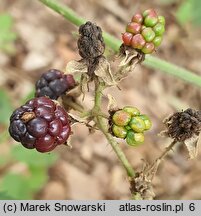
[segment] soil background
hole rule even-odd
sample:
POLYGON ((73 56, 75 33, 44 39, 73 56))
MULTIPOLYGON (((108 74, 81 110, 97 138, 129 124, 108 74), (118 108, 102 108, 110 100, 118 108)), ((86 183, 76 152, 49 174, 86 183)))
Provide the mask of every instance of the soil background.
MULTIPOLYGON (((64 70, 68 61, 79 58, 76 42, 77 28, 59 15, 46 7, 38 1, 16 0, 2 0, 0 4, 0 11, 10 13, 14 20, 14 29, 18 36, 15 43, 16 49, 15 54, 9 55, 0 51, 0 88, 5 90, 11 99, 14 106, 18 107, 22 98, 33 89, 35 82, 43 72, 50 68, 56 68, 64 70)), ((33 198, 37 199, 130 199, 128 179, 122 167, 107 141, 100 132, 90 135, 88 129, 83 125, 73 126, 72 149, 62 146, 56 149, 59 155, 59 159, 48 171, 49 180, 33 198)), ((138 65, 135 70, 119 84, 119 89, 113 87, 104 92, 112 94, 117 99, 119 107, 126 105, 132 105, 137 107, 144 113, 148 114, 153 122, 153 128, 146 135, 144 144, 137 148, 130 147, 120 140, 120 145, 136 170, 141 170, 145 162, 151 163, 165 148, 172 141, 167 138, 163 138, 157 135, 164 129, 162 122, 164 118, 177 110, 181 111, 189 107, 201 110, 201 93, 200 89, 171 76, 165 74, 158 70, 153 70, 142 65, 138 65)), ((108 32, 120 39, 127 22, 137 10, 144 10, 148 8, 155 8, 159 14, 163 14, 166 18, 166 33, 162 44, 154 55, 163 59, 192 70, 196 73, 201 75, 201 65, 200 60, 201 50, 200 27, 194 27, 190 22, 182 26, 176 21, 175 14, 182 1, 164 1, 154 0, 150 1, 120 0, 87 0, 83 1, 73 0, 63 0, 62 2, 70 7, 87 20, 94 22, 108 32)), ((198 157, 194 160, 190 160, 185 146, 178 144, 161 165, 154 179, 153 184, 156 199, 201 199, 201 146, 199 150, 198 157)), ((93 93, 88 93, 85 98, 84 104, 88 107, 93 106, 93 93)), ((17 144, 11 139, 7 139, 1 148, 8 148, 17 144)), ((108 101, 105 96, 103 105, 106 106, 108 101)), ((109 56, 113 52, 109 50, 109 56)))

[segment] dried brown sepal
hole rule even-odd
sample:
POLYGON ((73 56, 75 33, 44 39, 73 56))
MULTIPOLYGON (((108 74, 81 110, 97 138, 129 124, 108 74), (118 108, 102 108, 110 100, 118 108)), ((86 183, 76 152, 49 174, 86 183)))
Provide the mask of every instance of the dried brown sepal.
POLYGON ((155 198, 155 192, 154 194, 152 184, 151 182, 143 172, 139 172, 137 173, 136 173, 135 177, 131 179, 130 184, 130 190, 133 198, 139 197, 138 198, 138 199, 147 200, 153 200, 154 196, 155 198))
POLYGON ((127 46, 123 44, 122 44, 119 51, 120 55, 123 59, 120 65, 120 66, 129 65, 130 65, 143 62, 145 59, 145 54, 140 51, 141 50, 130 48, 132 47, 127 46))
POLYGON ((76 85, 74 88, 66 92, 65 94, 67 97, 71 97, 75 99, 76 98, 80 96, 81 94, 81 90, 80 85, 76 85))
POLYGON ((107 111, 108 109, 110 113, 111 110, 118 110, 118 108, 117 103, 115 99, 112 95, 109 94, 107 95, 108 101, 107 111))
POLYGON ((201 111, 197 111, 190 108, 189 108, 184 111, 180 112, 177 112, 165 119, 164 122, 166 129, 163 133, 164 134, 178 142, 183 142, 188 139, 192 138, 194 136, 198 136, 201 130, 201 111))
POLYGON ((141 63, 145 58, 145 54, 140 51, 141 50, 134 49, 130 47, 123 44, 120 47, 119 54, 121 61, 119 65, 120 69, 116 75, 115 78, 115 80, 119 81, 124 78, 128 75, 128 73, 132 72, 135 68, 137 64, 141 63))
POLYGON ((27 122, 31 120, 36 117, 36 116, 34 112, 23 112, 25 113, 21 116, 21 120, 26 123, 27 122))
MULTIPOLYGON (((96 64, 96 69, 94 70, 93 77, 93 79, 95 74, 98 78, 99 76, 100 81, 104 81, 104 82, 107 86, 111 86, 116 85, 116 81, 114 79, 113 75, 111 71, 110 65, 106 58, 103 56, 101 56, 97 65, 96 64)), ((86 75, 85 78, 86 81, 85 82, 87 83, 91 81, 91 78, 88 73, 88 67, 87 63, 85 59, 81 59, 83 60, 77 61, 73 60, 67 63, 66 69, 66 73, 75 74, 79 74, 86 75)), ((81 85, 84 83, 80 83, 81 85)))
POLYGON ((93 80, 94 72, 95 71, 97 66, 99 63, 100 58, 103 54, 105 49, 105 45, 102 34, 102 31, 100 27, 90 22, 86 22, 86 23, 80 26, 79 28, 79 32, 80 36, 77 43, 79 51, 80 56, 86 61, 87 67, 87 72, 92 81, 93 80))
POLYGON ((103 56, 99 59, 99 62, 96 68, 95 73, 96 76, 99 77, 100 81, 102 82, 102 81, 108 86, 112 86, 117 84, 114 77, 113 76, 110 66, 110 64, 107 59, 103 56))
POLYGON ((189 154, 189 158, 191 159, 195 159, 196 158, 198 154, 198 150, 200 145, 201 138, 201 134, 198 136, 194 135, 194 136, 190 138, 185 140, 184 143, 185 144, 189 154))
POLYGON ((89 132, 92 133, 96 130, 98 130, 97 126, 95 125, 97 124, 92 125, 90 124, 91 120, 90 119, 88 120, 84 120, 81 118, 71 113, 69 113, 69 118, 71 119, 69 119, 71 123, 72 126, 76 124, 83 124, 87 127, 89 128, 89 132))

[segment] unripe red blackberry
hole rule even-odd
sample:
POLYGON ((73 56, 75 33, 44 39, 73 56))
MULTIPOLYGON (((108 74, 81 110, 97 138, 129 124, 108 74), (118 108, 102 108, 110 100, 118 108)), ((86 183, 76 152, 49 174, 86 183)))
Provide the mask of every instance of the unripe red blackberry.
POLYGON ((126 32, 133 33, 131 34, 136 34, 140 33, 141 28, 141 24, 133 22, 130 23, 129 22, 126 28, 126 32))
POLYGON ((149 10, 146 10, 142 13, 137 13, 132 17, 131 22, 127 24, 126 28, 126 32, 122 34, 122 38, 124 46, 128 46, 138 50, 139 51, 143 52, 145 54, 149 54, 155 51, 155 48, 159 46, 161 44, 163 35, 165 31, 165 18, 162 16, 158 16, 156 12, 152 9, 147 9, 149 10))
POLYGON ((132 37, 133 39, 133 34, 129 33, 130 32, 126 32, 122 34, 122 39, 124 43, 126 46, 130 46, 131 45, 132 37))
POLYGON ((136 49, 142 49, 144 46, 146 42, 141 34, 137 34, 135 35, 134 35, 131 42, 131 46, 136 49))
POLYGON ((42 75, 38 81, 37 81, 35 86, 36 88, 36 97, 47 96, 52 99, 56 99, 67 91, 71 89, 75 86, 75 81, 72 75, 71 74, 67 74, 67 75, 60 71, 55 69, 50 69, 42 75))
POLYGON ((130 21, 135 22, 141 24, 142 24, 143 20, 143 18, 142 14, 138 13, 136 13, 132 18, 132 20, 130 21))
POLYGON ((53 150, 57 145, 64 144, 67 140, 71 132, 71 128, 68 116, 66 112, 61 106, 50 99, 46 97, 39 97, 33 99, 29 101, 24 105, 16 109, 10 117, 10 121, 9 132, 12 138, 16 140, 17 142, 21 142, 23 146, 29 149, 36 148, 37 151, 42 152, 48 152, 53 150))
POLYGON ((142 48, 142 52, 146 54, 148 54, 152 53, 155 49, 155 47, 153 43, 151 41, 150 43, 146 43, 144 47, 142 48))

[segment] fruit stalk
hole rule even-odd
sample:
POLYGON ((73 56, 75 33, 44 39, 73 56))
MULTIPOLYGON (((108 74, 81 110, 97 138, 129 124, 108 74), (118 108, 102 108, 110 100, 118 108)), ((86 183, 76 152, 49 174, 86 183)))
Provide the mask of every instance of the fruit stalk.
POLYGON ((173 140, 168 146, 169 147, 166 147, 165 151, 163 151, 159 157, 150 165, 146 171, 147 173, 151 172, 152 174, 152 178, 150 179, 153 179, 155 175, 155 173, 156 173, 161 162, 173 148, 175 145, 176 143, 177 145, 177 141, 173 140))
MULTIPOLYGON (((149 55, 150 56, 146 56, 146 58, 144 62, 143 63, 144 65, 151 68, 158 69, 162 72, 172 75, 182 80, 192 84, 201 88, 201 76, 200 76, 189 70, 183 68, 171 63, 153 56, 149 55)), ((72 23, 77 26, 81 26, 80 25, 85 23, 87 21, 86 20, 78 16, 75 12, 65 5, 63 5, 54 0, 38 0, 56 12, 60 14, 72 23)), ((116 38, 105 32, 103 32, 103 35, 106 45, 112 49, 117 53, 121 44, 121 41, 116 38)))

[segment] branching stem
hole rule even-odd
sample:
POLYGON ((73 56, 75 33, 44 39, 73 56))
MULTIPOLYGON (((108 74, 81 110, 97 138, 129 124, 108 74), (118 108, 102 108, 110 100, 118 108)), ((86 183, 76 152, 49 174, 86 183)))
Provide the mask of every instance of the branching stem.
MULTIPOLYGON (((144 65, 158 70, 167 74, 172 75, 180 79, 192 84, 201 88, 201 76, 198 75, 191 71, 173 64, 166 61, 158 58, 151 55, 146 55, 145 61, 143 63, 144 65)), ((68 20, 75 25, 79 26, 87 21, 81 17, 80 17, 71 9, 68 6, 60 4, 58 1, 54 0, 38 0, 56 12, 60 14, 66 19, 68 20)), ((114 50, 117 53, 121 44, 121 41, 109 34, 105 32, 103 32, 103 36, 106 44, 107 44, 107 46, 114 50)))

